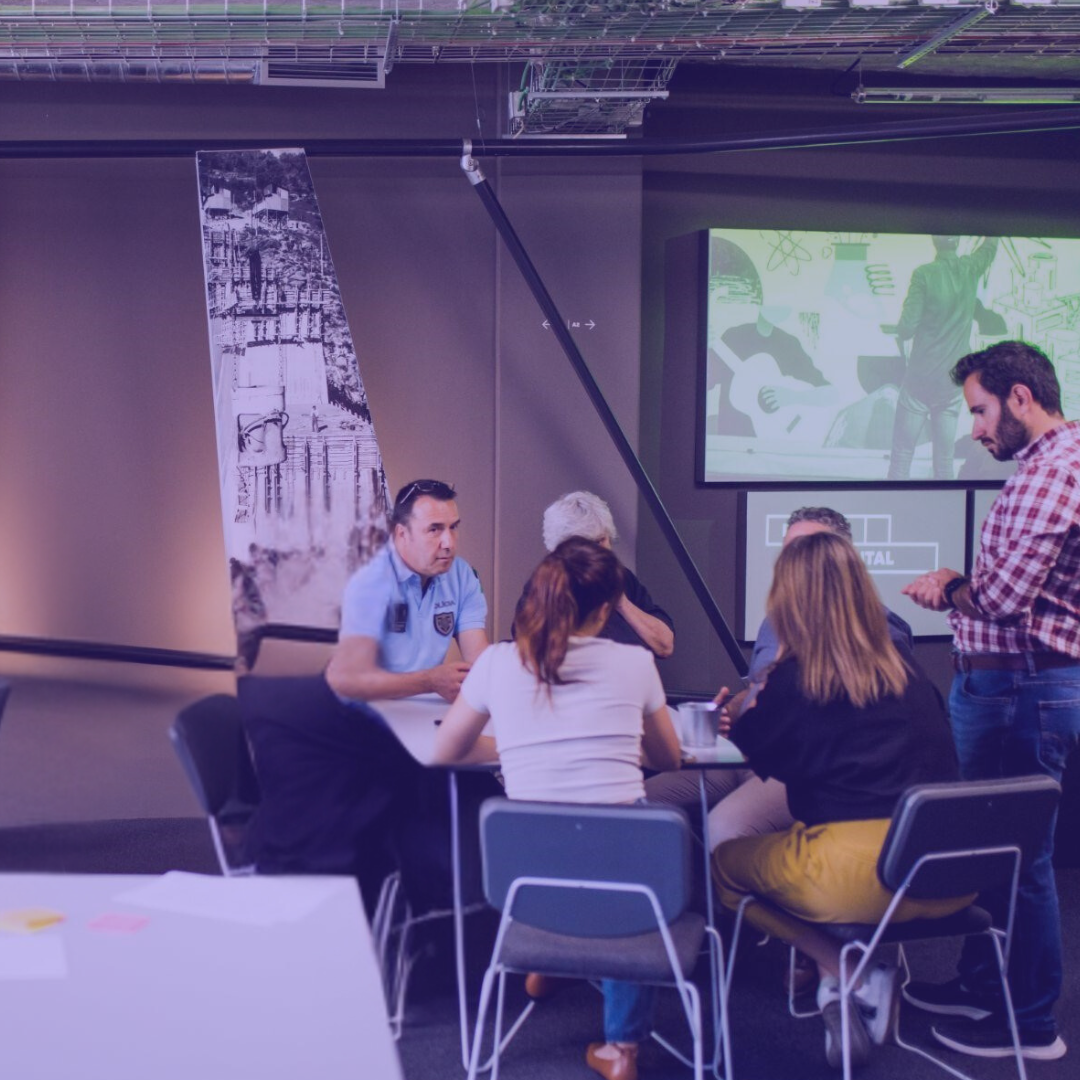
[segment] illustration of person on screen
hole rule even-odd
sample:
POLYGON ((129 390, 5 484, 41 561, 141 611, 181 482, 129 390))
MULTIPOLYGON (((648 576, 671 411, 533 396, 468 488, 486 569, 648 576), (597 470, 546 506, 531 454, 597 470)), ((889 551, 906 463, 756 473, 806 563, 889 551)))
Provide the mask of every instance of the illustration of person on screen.
POLYGON ((897 325, 882 325, 885 333, 895 333, 903 349, 905 342, 911 342, 896 409, 888 480, 909 480, 916 446, 925 421, 929 420, 932 444, 932 472, 934 480, 953 480, 954 448, 961 395, 948 373, 960 358, 970 352, 971 330, 976 311, 978 282, 987 274, 998 248, 998 238, 986 236, 970 254, 959 255, 960 236, 932 235, 935 259, 914 269, 897 325))
POLYGON ((833 413, 823 407, 836 404, 837 394, 796 336, 780 327, 792 314, 790 307, 765 304, 760 277, 751 259, 735 243, 714 236, 710 246, 709 323, 710 332, 706 378, 707 391, 718 402, 714 433, 765 438, 781 437, 821 443, 833 413))

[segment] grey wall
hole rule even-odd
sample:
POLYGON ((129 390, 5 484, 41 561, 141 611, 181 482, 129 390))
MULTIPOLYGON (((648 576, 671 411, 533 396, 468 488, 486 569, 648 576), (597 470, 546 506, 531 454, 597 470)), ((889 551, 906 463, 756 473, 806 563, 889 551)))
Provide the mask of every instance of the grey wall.
MULTIPOLYGON (((173 159, 0 161, 0 633, 226 652, 232 649, 217 483, 194 163, 173 159)), ((494 633, 505 634, 522 581, 541 553, 538 517, 549 500, 574 487, 592 487, 611 501, 624 538, 619 551, 677 618, 677 655, 662 666, 669 689, 705 691, 733 678, 733 670, 647 513, 639 513, 634 488, 455 160, 337 158, 312 160, 314 177, 391 485, 428 473, 457 483, 466 523, 462 551, 478 566, 492 602, 494 633)), ((694 484, 694 398, 697 376, 697 282, 691 233, 711 225, 1080 235, 1074 136, 1061 135, 670 159, 484 161, 485 170, 566 318, 597 324, 573 332, 625 430, 641 455, 723 609, 735 620, 737 494, 694 484)), ((215 87, 0 84, 0 139, 259 138, 269 146, 301 145, 311 137, 494 137, 507 87, 500 71, 484 67, 396 68, 386 92, 215 87)), ((650 120, 650 132, 700 135, 832 123, 854 105, 812 115, 795 97, 675 95, 650 120)), ((923 657, 944 683, 945 648, 923 647, 923 657)), ((0 653, 0 670, 17 668, 19 657, 0 653)))
MULTIPOLYGON (((233 651, 221 528, 194 162, 188 158, 0 161, 0 633, 225 653, 233 651)), ((634 562, 635 494, 582 392, 455 158, 444 159, 312 158, 313 175, 391 487, 425 474, 457 483, 464 520, 462 551, 478 568, 492 603, 494 633, 505 635, 521 584, 540 555, 539 516, 550 499, 577 486, 595 487, 610 497, 626 536, 623 556, 634 562)), ((294 146, 311 137, 461 137, 481 129, 492 136, 504 88, 496 68, 399 69, 386 92, 160 86, 0 85, 0 139, 176 138, 261 138, 269 146, 294 146)), ((636 433, 639 336, 640 169, 597 162, 506 166, 483 164, 557 301, 572 319, 582 310, 597 323, 579 342, 630 434, 636 433)), ((0 653, 0 670, 19 670, 20 656, 0 653)))

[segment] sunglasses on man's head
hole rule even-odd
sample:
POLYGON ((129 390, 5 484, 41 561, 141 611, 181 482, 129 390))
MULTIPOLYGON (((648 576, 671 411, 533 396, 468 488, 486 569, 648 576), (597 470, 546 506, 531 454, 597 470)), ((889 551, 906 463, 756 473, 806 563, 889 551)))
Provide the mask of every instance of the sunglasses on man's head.
POLYGON ((402 506, 415 496, 424 495, 434 496, 444 500, 453 497, 454 487, 440 481, 424 479, 412 482, 404 489, 395 502, 395 508, 402 506))

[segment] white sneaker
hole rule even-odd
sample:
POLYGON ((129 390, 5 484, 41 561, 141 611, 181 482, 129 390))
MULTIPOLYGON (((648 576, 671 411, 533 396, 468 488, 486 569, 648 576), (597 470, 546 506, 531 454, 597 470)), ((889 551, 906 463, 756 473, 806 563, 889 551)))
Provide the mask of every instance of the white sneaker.
MULTIPOLYGON (((842 1068, 843 1063, 842 1046, 842 1014, 838 979, 832 976, 823 976, 818 986, 817 999, 825 1027, 825 1049, 827 1062, 834 1068, 842 1068)), ((850 1063, 853 1068, 865 1064, 870 1055, 872 1043, 861 1016, 859 1007, 853 998, 848 999, 848 1019, 850 1046, 850 1063)))
POLYGON ((899 997, 898 992, 899 968, 878 963, 864 977, 862 985, 855 989, 854 995, 869 1036, 875 1045, 881 1045, 894 1033, 899 1010, 899 997))

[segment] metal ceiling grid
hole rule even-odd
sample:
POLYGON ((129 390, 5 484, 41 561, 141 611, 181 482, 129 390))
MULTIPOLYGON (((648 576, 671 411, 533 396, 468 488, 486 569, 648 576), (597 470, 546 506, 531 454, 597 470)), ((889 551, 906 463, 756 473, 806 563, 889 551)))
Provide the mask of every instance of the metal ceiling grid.
POLYGON ((960 13, 979 11, 983 0, 820 0, 815 7, 801 6, 816 0, 606 0, 602 2, 543 2, 539 0, 269 0, 137 0, 25 0, 0 6, 0 78, 243 82, 381 88, 394 63, 520 63, 528 79, 555 87, 523 96, 511 112, 512 132, 611 134, 638 123, 646 103, 660 94, 678 63, 718 63, 764 67, 799 67, 841 71, 860 58, 866 71, 894 69, 902 57, 935 74, 1052 74, 1075 81, 1080 50, 1080 0, 1002 0, 993 15, 948 34, 960 13), (928 60, 917 50, 930 42, 928 60), (558 99, 557 88, 566 85, 565 99, 558 99))
MULTIPOLYGON (((99 0, 81 4, 33 2, 5 6, 0 17, 0 54, 14 59, 166 59, 210 57, 226 59, 263 55, 270 47, 323 49, 331 62, 341 46, 383 47, 395 22, 395 62, 504 61, 588 55, 643 56, 654 50, 686 59, 737 59, 742 55, 781 55, 786 45, 800 58, 817 45, 825 56, 842 46, 846 55, 858 47, 877 54, 901 51, 955 19, 956 6, 927 6, 908 0, 876 8, 852 7, 848 0, 822 0, 820 8, 789 10, 778 0, 681 3, 671 0, 618 3, 538 3, 525 0, 493 15, 489 1, 466 8, 454 0, 433 0, 379 4, 306 0, 282 3, 196 3, 185 0, 148 0, 138 5, 99 0)), ((1080 48, 1080 1, 1034 8, 1012 4, 950 42, 950 50, 981 49, 1000 38, 1002 49, 1019 46, 1034 49, 1049 36, 1056 50, 1080 48)))

